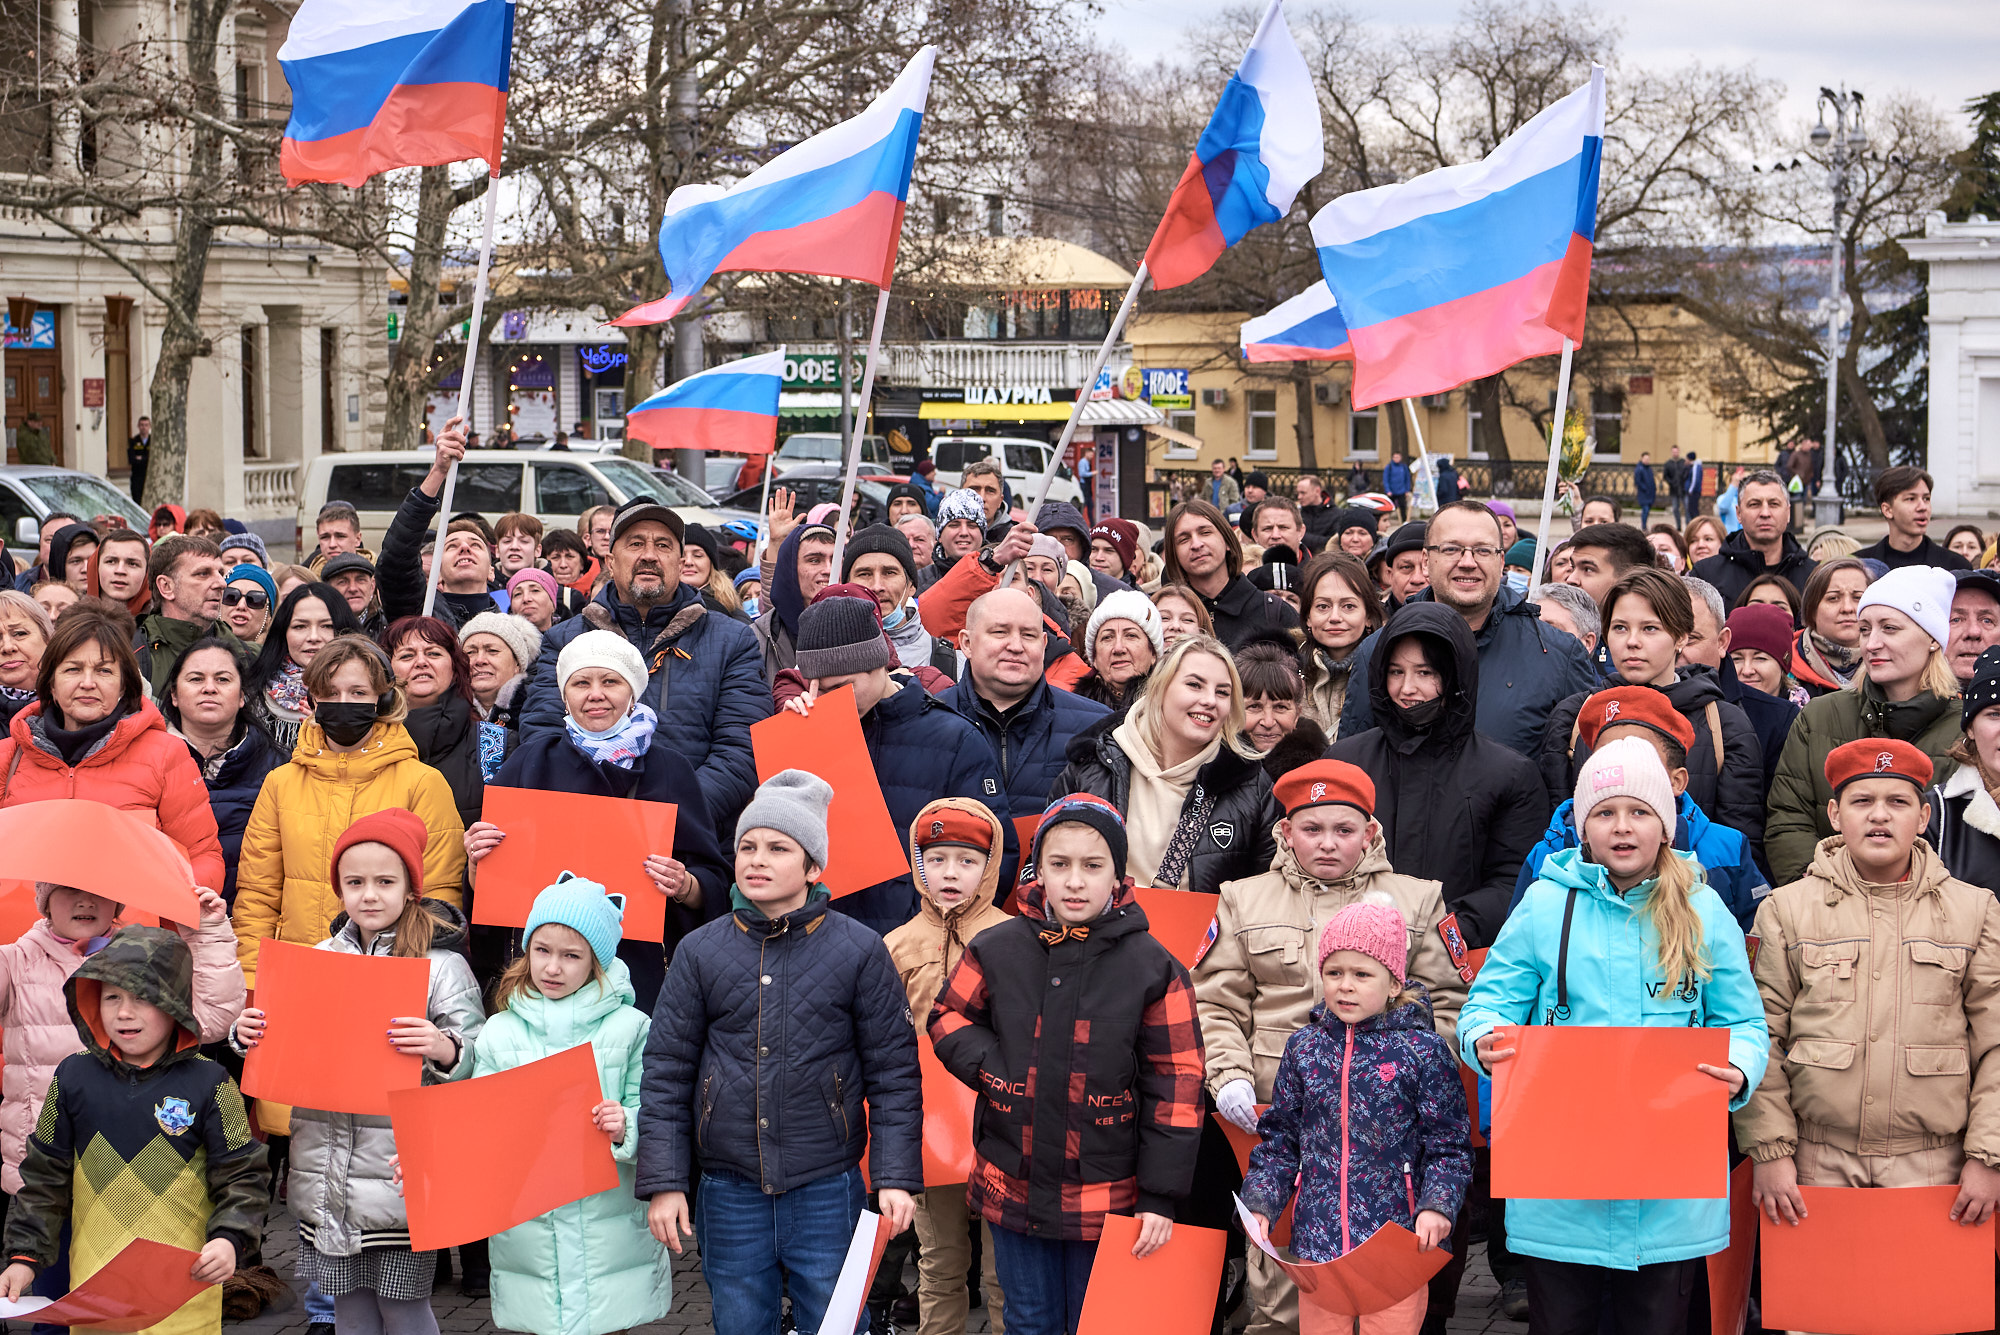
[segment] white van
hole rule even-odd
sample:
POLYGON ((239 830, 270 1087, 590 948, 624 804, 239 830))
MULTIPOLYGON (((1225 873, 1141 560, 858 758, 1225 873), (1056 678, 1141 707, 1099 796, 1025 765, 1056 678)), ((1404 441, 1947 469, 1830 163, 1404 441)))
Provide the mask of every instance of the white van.
MULTIPOLYGON (((1025 507, 1033 501, 1054 446, 1039 441, 1005 436, 935 436, 930 443, 931 457, 936 466, 935 484, 941 487, 961 487, 964 467, 973 461, 990 458, 999 463, 1017 506, 1025 507)), ((1053 478, 1047 499, 1082 507, 1083 495, 1067 464, 1062 464, 1053 478)))
MULTIPOLYGON (((775 477, 782 477, 789 467, 808 463, 831 463, 845 465, 846 457, 839 432, 795 432, 786 438, 775 452, 775 477)), ((862 446, 861 463, 864 467, 886 473, 892 471, 908 473, 910 457, 895 455, 884 437, 866 433, 861 439, 862 446)))
MULTIPOLYGON (((620 504, 638 495, 648 495, 667 504, 686 521, 717 525, 727 516, 716 513, 712 497, 684 479, 619 456, 583 451, 468 450, 460 467, 452 505, 453 513, 476 511, 490 522, 511 511, 534 513, 546 527, 573 527, 584 511, 602 504, 620 504)), ((430 470, 432 450, 431 449, 320 454, 306 465, 299 492, 298 549, 303 556, 316 546, 315 526, 319 510, 331 500, 354 504, 360 516, 363 546, 376 552, 399 504, 430 470)))

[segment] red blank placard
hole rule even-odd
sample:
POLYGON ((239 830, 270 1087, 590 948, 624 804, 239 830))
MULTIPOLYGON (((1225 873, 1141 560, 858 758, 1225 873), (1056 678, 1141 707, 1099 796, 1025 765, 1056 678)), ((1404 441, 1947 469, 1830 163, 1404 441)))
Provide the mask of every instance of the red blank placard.
POLYGON ((268 1017, 265 1035, 246 1058, 241 1088, 248 1096, 297 1107, 355 1114, 388 1115, 390 1090, 416 1087, 421 1081, 421 1058, 396 1052, 387 1038, 392 1018, 427 1016, 430 960, 421 958, 357 955, 306 947, 269 938, 261 941, 255 1000, 268 1017))
POLYGON ((834 793, 828 819, 828 864, 821 876, 835 899, 909 873, 908 854, 887 808, 863 735, 851 687, 842 687, 818 697, 805 717, 785 708, 750 727, 759 783, 788 768, 810 772, 831 785, 834 793))
POLYGON ((1138 1221, 1130 1215, 1106 1214, 1079 1322, 1079 1335, 1124 1335, 1142 1331, 1149 1335, 1204 1335, 1210 1327, 1227 1244, 1226 1231, 1175 1223, 1168 1243, 1143 1259, 1131 1255, 1138 1236, 1138 1221))
POLYGON ((1361 1245, 1331 1261, 1312 1263, 1284 1260, 1279 1263, 1298 1288, 1302 1307, 1308 1306, 1342 1317, 1368 1315, 1392 1307, 1424 1287, 1451 1260, 1450 1252, 1440 1247, 1424 1253, 1415 1234, 1397 1223, 1387 1223, 1361 1245))
POLYGON ((923 1173, 926 1188, 966 1183, 969 1179, 974 1150, 973 1125, 977 1092, 951 1075, 937 1058, 928 1035, 920 1033, 917 1038, 923 1095, 923 1173))
POLYGON ((1728 1030, 1691 1028, 1519 1026, 1496 1029, 1496 1047, 1517 1049, 1514 1058, 1494 1064, 1492 1192, 1498 1198, 1604 1200, 1651 1199, 1718 1199, 1727 1196, 1727 1085, 1697 1069, 1699 1064, 1728 1065, 1728 1030))
POLYGON ((603 884, 609 892, 626 896, 622 930, 623 938, 657 943, 663 940, 667 898, 644 872, 644 860, 651 854, 671 855, 677 816, 675 804, 488 785, 485 790, 482 818, 504 830, 507 836, 478 866, 471 921, 476 924, 525 927, 535 898, 565 870, 603 884))
POLYGON ((1947 1217, 1960 1188, 1951 1186, 1901 1188, 1800 1187, 1808 1215, 1799 1225, 1762 1221, 1762 1320, 1767 1329, 1807 1330, 1830 1335, 1937 1335, 1990 1328, 1994 1312, 1995 1225, 1965 1227, 1947 1217))
POLYGON ((1219 894, 1154 888, 1134 888, 1134 899, 1146 915, 1151 933, 1178 961, 1191 970, 1203 951, 1210 927, 1215 923, 1219 894))
POLYGON ((111 1331, 136 1331, 158 1324, 213 1286, 191 1278, 190 1272, 199 1259, 198 1253, 141 1238, 133 1240, 88 1278, 75 1285, 66 1297, 29 1315, 37 1323, 111 1331))
POLYGON ((154 825, 132 813, 86 799, 55 799, 26 803, 0 811, 0 848, 5 850, 5 875, 28 882, 43 881, 79 888, 123 904, 130 923, 132 910, 142 910, 191 927, 201 921, 192 867, 181 846, 154 825))

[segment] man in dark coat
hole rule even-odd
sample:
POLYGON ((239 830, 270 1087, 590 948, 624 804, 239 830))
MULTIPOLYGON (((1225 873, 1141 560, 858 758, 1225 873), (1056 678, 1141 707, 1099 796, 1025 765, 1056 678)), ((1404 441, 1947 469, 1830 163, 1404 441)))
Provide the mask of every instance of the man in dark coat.
POLYGON ((1650 452, 1641 452, 1633 473, 1635 497, 1640 508, 1640 528, 1645 529, 1649 524, 1651 511, 1657 505, 1657 480, 1651 464, 1650 452))
POLYGON ((738 620, 708 613, 697 590, 679 582, 681 520, 673 511, 642 496, 621 507, 614 518, 608 580, 582 614, 550 627, 526 688, 520 723, 524 737, 538 729, 561 731, 565 716, 555 671, 562 649, 585 631, 602 628, 622 634, 644 657, 651 678, 642 701, 659 714, 658 736, 694 767, 716 829, 728 829, 756 787, 756 771, 748 727, 771 714, 771 700, 753 631, 738 620))
POLYGON ((1532 761, 1476 729, 1484 668, 1465 618, 1433 602, 1413 602, 1400 610, 1366 648, 1370 658, 1367 688, 1379 726, 1335 743, 1326 754, 1364 769, 1376 785, 1376 815, 1391 863, 1399 874, 1440 881, 1445 906, 1456 915, 1469 946, 1491 945, 1505 919, 1519 867, 1543 831, 1552 809, 1532 761), (1394 691, 1388 678, 1391 660, 1405 640, 1416 640, 1435 679, 1429 699, 1402 684, 1413 675, 1399 666, 1394 691))
POLYGON ((1739 486, 1737 513, 1743 528, 1728 537, 1718 553, 1696 564, 1693 573, 1716 587, 1727 607, 1733 608, 1739 596, 1762 574, 1776 574, 1787 580, 1801 592, 1817 564, 1788 532, 1790 502, 1785 482, 1769 468, 1749 472, 1739 486))
POLYGON ((1180 584, 1192 588, 1201 599, 1213 622, 1215 637, 1233 652, 1258 639, 1285 633, 1299 625, 1297 615, 1280 597, 1258 590, 1242 573, 1242 548, 1236 531, 1217 507, 1204 500, 1192 500, 1177 506, 1166 521, 1163 584, 1180 584))

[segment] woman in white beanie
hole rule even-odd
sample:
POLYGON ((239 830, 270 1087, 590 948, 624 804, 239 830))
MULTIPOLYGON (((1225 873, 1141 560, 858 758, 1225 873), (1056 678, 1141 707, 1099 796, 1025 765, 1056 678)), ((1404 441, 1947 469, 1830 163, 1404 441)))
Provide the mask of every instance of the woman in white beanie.
POLYGON ((1861 659, 1848 686, 1808 702, 1794 723, 1780 757, 1770 795, 1764 846, 1775 886, 1802 876, 1819 842, 1834 833, 1826 812, 1833 793, 1825 777, 1825 757, 1838 746, 1863 738, 1897 739, 1916 745, 1935 766, 1935 782, 1943 784, 1957 767, 1949 754, 1959 735, 1958 683, 1945 652, 1950 636, 1950 611, 1957 585, 1951 572, 1928 566, 1907 566, 1890 571, 1864 590, 1858 611, 1861 659))
MULTIPOLYGON (((636 699, 647 685, 648 673, 639 652, 620 634, 592 629, 568 643, 558 657, 556 677, 566 713, 562 732, 538 731, 522 739, 494 779, 501 786, 671 803, 677 807, 672 849, 651 852, 642 867, 653 888, 668 899, 665 932, 662 942, 623 940, 617 954, 630 968, 638 1006, 650 1014, 675 945, 688 933, 727 910, 730 869, 722 855, 694 769, 670 747, 653 745, 657 715, 636 699)), ((465 830, 465 847, 476 880, 478 864, 509 835, 507 830, 482 819, 465 830)), ((635 869, 592 865, 589 841, 578 842, 572 870, 604 884, 629 875, 635 869)))
POLYGON ((478 718, 499 724, 511 732, 518 728, 517 711, 529 669, 534 665, 540 652, 541 632, 525 617, 488 612, 476 615, 459 628, 459 640, 470 665, 469 681, 478 718))
POLYGON ((1164 651, 1163 626, 1159 608, 1141 592, 1123 588, 1102 598, 1088 619, 1086 632, 1076 643, 1092 670, 1071 688, 1077 694, 1117 710, 1125 709, 1143 689, 1149 676, 1164 651))

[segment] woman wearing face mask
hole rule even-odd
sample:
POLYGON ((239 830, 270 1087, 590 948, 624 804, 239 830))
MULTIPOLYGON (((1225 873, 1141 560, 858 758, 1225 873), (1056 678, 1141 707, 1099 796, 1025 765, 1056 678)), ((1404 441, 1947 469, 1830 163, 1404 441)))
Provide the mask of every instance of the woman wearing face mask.
POLYGON ((272 621, 278 601, 276 584, 268 572, 259 566, 243 562, 230 569, 222 596, 222 620, 243 643, 253 649, 259 648, 272 621))
MULTIPOLYGON (((654 889, 666 899, 665 932, 661 942, 621 940, 617 953, 631 971, 637 1006, 650 1013, 677 942, 696 928, 729 912, 732 875, 721 854, 693 768, 669 746, 656 744, 654 710, 636 701, 648 681, 643 659, 621 635, 593 629, 566 644, 557 662, 557 677, 566 713, 562 731, 540 731, 523 739, 501 767, 495 781, 503 786, 673 803, 678 807, 672 849, 654 851, 643 866, 654 889)), ((481 820, 466 829, 465 848, 474 870, 508 836, 505 829, 481 820)))
POLYGON ((1849 556, 1821 562, 1808 577, 1802 599, 1804 628, 1796 632, 1790 668, 1799 685, 1815 698, 1849 686, 1861 661, 1859 606, 1871 579, 1862 561, 1849 556))
POLYGON ((0 590, 0 731, 9 726, 14 716, 35 701, 37 672, 44 650, 54 631, 54 619, 32 597, 17 590, 0 590))
POLYGON ((1552 808, 1534 763, 1475 729, 1479 663, 1473 637, 1462 616, 1437 602, 1410 602, 1391 617, 1373 649, 1368 678, 1373 716, 1381 725, 1333 744, 1327 758, 1347 761, 1367 772, 1377 791, 1376 812, 1390 863, 1400 874, 1441 882, 1445 907, 1456 915, 1469 946, 1491 945, 1506 917, 1519 867, 1541 834, 1552 808), (1440 820, 1448 818, 1450 838, 1439 838, 1440 820))
POLYGON ((1324 552, 1306 564, 1299 583, 1305 641, 1299 658, 1306 691, 1301 703, 1301 713, 1324 730, 1336 727, 1346 698, 1348 680, 1360 641, 1384 623, 1386 614, 1361 561, 1343 552, 1324 552))
POLYGON ((1087 620, 1084 636, 1076 643, 1091 664, 1091 672, 1077 682, 1073 692, 1118 711, 1124 709, 1142 690, 1165 647, 1159 609, 1142 594, 1128 588, 1106 596, 1087 620))
POLYGON ((221 639, 206 637, 189 646, 174 663, 159 707, 173 732, 183 740, 201 771, 217 826, 226 875, 221 891, 224 901, 233 904, 243 836, 252 809, 267 775, 284 762, 284 755, 252 720, 246 706, 244 667, 234 650, 221 639))
POLYGON ((302 724, 312 716, 313 704, 304 682, 305 671, 317 653, 339 635, 361 631, 344 598, 328 584, 315 582, 300 585, 282 600, 248 676, 249 704, 253 718, 284 754, 297 743, 302 724))

